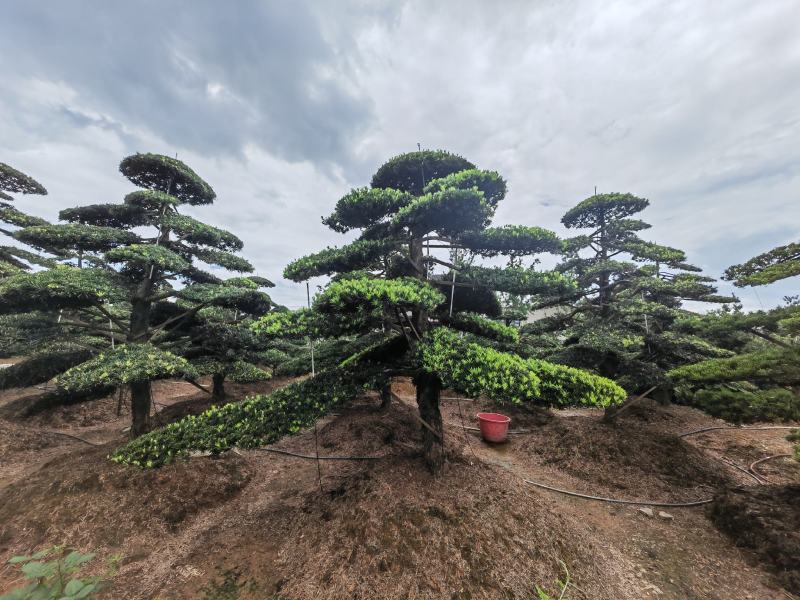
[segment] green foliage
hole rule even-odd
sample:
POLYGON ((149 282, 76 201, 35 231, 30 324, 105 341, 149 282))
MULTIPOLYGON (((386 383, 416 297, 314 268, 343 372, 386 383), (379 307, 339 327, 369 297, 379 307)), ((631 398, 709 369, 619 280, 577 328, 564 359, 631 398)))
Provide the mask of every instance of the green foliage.
POLYGON ((0 221, 20 227, 27 227, 41 225, 46 225, 48 222, 44 219, 26 214, 20 211, 13 206, 4 202, 0 202, 0 221))
POLYGON ((46 195, 47 191, 41 184, 29 176, 0 161, 0 191, 25 194, 33 194, 46 195))
POLYGON ((577 291, 577 287, 571 278, 560 273, 549 271, 537 271, 520 267, 507 267, 509 268, 471 266, 459 272, 458 281, 479 285, 495 291, 505 292, 520 295, 566 295, 577 291))
POLYGON ((427 182, 445 177, 453 173, 476 168, 473 164, 461 157, 445 151, 427 151, 427 150, 402 154, 392 158, 381 166, 372 178, 371 184, 373 188, 390 188, 418 196, 422 194, 427 182))
POLYGON ((269 311, 271 304, 269 295, 251 288, 242 287, 238 285, 229 285, 229 281, 225 281, 221 284, 192 284, 176 292, 176 296, 183 302, 178 302, 183 306, 189 307, 195 304, 203 304, 235 309, 254 315, 263 315, 269 311))
POLYGON ((119 290, 114 276, 106 270, 98 269, 81 269, 65 266, 61 266, 54 269, 16 275, 0 281, 0 314, 81 307, 119 298, 119 290))
POLYGON ((254 333, 268 337, 301 337, 316 333, 316 313, 308 309, 301 309, 296 311, 281 311, 271 312, 254 322, 251 327, 254 333))
POLYGON ((116 574, 121 556, 112 557, 103 576, 76 576, 85 564, 96 558, 94 553, 85 554, 74 550, 70 551, 62 546, 55 546, 27 556, 14 556, 8 561, 10 565, 19 565, 21 573, 28 582, 20 587, 0 596, 0 600, 67 600, 94 599, 104 586, 104 580, 116 574))
POLYGON ((362 369, 337 369, 320 373, 315 377, 288 385, 268 395, 255 396, 242 402, 212 408, 197 416, 189 416, 164 428, 139 437, 113 454, 111 459, 116 462, 147 468, 162 466, 193 451, 219 453, 234 447, 253 448, 272 443, 287 435, 295 434, 312 423, 334 407, 352 399, 369 387, 369 375, 362 369))
POLYGON ((747 381, 761 382, 778 385, 796 385, 800 383, 800 350, 793 348, 781 348, 743 354, 728 358, 711 359, 694 364, 687 365, 671 370, 668 374, 674 381, 691 384, 708 384, 747 381))
POLYGON ((68 222, 123 229, 127 229, 148 224, 148 216, 143 207, 124 204, 95 204, 64 209, 59 214, 60 219, 68 222))
POLYGON ((420 307, 431 310, 444 301, 444 296, 429 285, 416 279, 408 277, 388 280, 363 278, 347 279, 332 282, 316 299, 314 305, 319 311, 328 313, 339 312, 354 312, 361 308, 380 309, 384 306, 389 306, 405 309, 420 307))
POLYGON ((627 396, 624 390, 611 381, 584 371, 535 359, 524 359, 516 355, 498 351, 461 338, 453 332, 441 327, 433 330, 426 335, 418 350, 423 368, 440 376, 444 385, 473 396, 484 394, 497 401, 518 404, 530 402, 547 406, 569 406, 581 405, 602 407, 622 402, 627 396))
POLYGON ((424 188, 424 193, 431 194, 449 189, 474 190, 482 193, 487 204, 494 209, 505 196, 506 192, 506 183, 497 172, 475 169, 467 169, 434 179, 424 188))
POLYGON ((492 216, 492 209, 485 200, 482 193, 474 190, 447 189, 441 192, 437 192, 416 198, 409 204, 398 211, 392 220, 392 224, 398 227, 407 227, 416 235, 422 235, 434 231, 447 236, 456 236, 464 232, 483 228, 492 216))
POLYGON ((110 227, 74 223, 72 224, 50 224, 27 227, 16 232, 14 236, 17 240, 37 248, 54 253, 63 253, 72 250, 97 251, 106 250, 125 244, 134 244, 139 241, 139 236, 131 232, 110 227))
POLYGON ((115 248, 105 253, 106 260, 111 263, 124 263, 140 267, 153 265, 157 267, 168 271, 179 272, 189 266, 189 262, 174 252, 162 246, 146 244, 132 244, 115 248))
POLYGON ((742 264, 729 267, 725 272, 724 279, 731 281, 738 287, 765 285, 780 280, 800 275, 800 243, 791 243, 784 246, 780 246, 757 256, 742 264))
POLYGON ((186 359, 160 349, 150 344, 127 344, 118 346, 113 350, 106 351, 87 361, 66 371, 57 378, 57 385, 66 391, 75 392, 90 389, 98 385, 109 385, 117 387, 134 382, 138 382, 175 377, 195 378, 199 375, 186 359))
POLYGON ((343 233, 354 228, 368 227, 377 223, 396 212, 411 202, 413 198, 411 194, 393 189, 369 188, 356 188, 337 202, 334 212, 329 217, 322 219, 323 223, 335 231, 343 233))
POLYGON ((223 375, 228 379, 237 383, 253 383, 270 379, 272 374, 247 361, 239 360, 228 362, 204 358, 197 361, 193 361, 192 365, 200 375, 223 375))
POLYGON ((497 321, 490 320, 476 313, 464 312, 459 313, 455 313, 452 318, 443 318, 443 322, 448 326, 458 330, 493 339, 498 341, 510 343, 517 343, 519 340, 519 332, 516 328, 507 326, 497 321))
POLYGON ((623 219, 645 209, 649 204, 648 200, 634 196, 628 193, 610 193, 594 195, 581 202, 565 214, 561 220, 566 228, 594 228, 599 226, 602 222, 623 219))
POLYGON ((74 348, 70 350, 58 351, 46 351, 35 354, 22 361, 4 369, 0 370, 0 390, 18 387, 27 387, 46 382, 64 371, 89 359, 94 353, 90 350, 82 348, 74 348))
POLYGON ((284 277, 295 282, 303 281, 316 276, 347 272, 364 269, 373 269, 379 266, 379 260, 396 248, 398 243, 392 240, 373 241, 369 240, 358 240, 339 248, 329 248, 293 261, 284 269, 284 277))
POLYGON ((254 270, 252 265, 245 259, 231 253, 219 250, 207 248, 192 248, 192 253, 201 260, 211 265, 216 265, 231 271, 242 272, 251 272, 254 270))
POLYGON ((159 211, 163 210, 167 207, 172 207, 181 204, 181 200, 173 195, 157 190, 147 189, 149 190, 139 190, 127 194, 124 198, 124 204, 139 207, 148 210, 155 210, 159 211))
POLYGON ((561 248, 561 243, 557 236, 551 231, 538 227, 511 225, 507 225, 500 227, 486 228, 480 231, 466 232, 458 237, 458 243, 471 251, 484 256, 496 256, 500 254, 508 256, 522 256, 545 252, 558 253, 561 248))
POLYGON ((124 159, 120 165, 120 172, 136 185, 143 188, 168 193, 178 198, 183 202, 193 205, 207 204, 212 203, 216 196, 212 188, 184 163, 176 159, 167 156, 147 153, 133 155, 124 159))
POLYGON ((787 389, 779 388, 759 389, 753 386, 749 388, 733 389, 728 386, 717 386, 698 390, 690 401, 695 406, 715 417, 735 423, 772 422, 788 422, 800 420, 800 396, 787 389))
POLYGON ((223 250, 240 250, 243 246, 242 241, 234 235, 224 230, 203 223, 189 216, 171 212, 161 218, 161 224, 173 230, 180 240, 193 244, 209 246, 223 250))

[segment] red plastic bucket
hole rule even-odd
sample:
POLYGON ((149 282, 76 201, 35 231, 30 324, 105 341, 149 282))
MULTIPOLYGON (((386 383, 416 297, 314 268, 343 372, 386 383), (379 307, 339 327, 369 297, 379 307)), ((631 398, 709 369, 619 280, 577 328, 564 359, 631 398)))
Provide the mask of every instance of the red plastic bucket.
POLYGON ((510 418, 504 415, 497 413, 477 413, 481 435, 485 441, 489 442, 498 443, 506 441, 507 437, 510 418))

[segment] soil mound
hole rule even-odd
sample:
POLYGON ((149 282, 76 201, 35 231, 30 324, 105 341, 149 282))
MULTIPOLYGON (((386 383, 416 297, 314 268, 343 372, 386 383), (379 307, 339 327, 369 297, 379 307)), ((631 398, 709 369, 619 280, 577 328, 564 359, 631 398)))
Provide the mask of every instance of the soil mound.
POLYGON ((521 436, 517 443, 521 452, 536 458, 545 465, 553 467, 582 480, 598 484, 612 491, 627 490, 639 497, 647 495, 674 501, 697 500, 700 488, 716 488, 729 482, 718 465, 703 453, 674 434, 634 421, 605 424, 596 419, 576 417, 552 420, 544 426, 532 429, 529 435, 521 436))
POLYGON ((106 457, 115 445, 81 449, 45 463, 34 473, 3 488, 0 492, 0 552, 6 551, 6 542, 13 540, 17 546, 24 540, 32 546, 69 540, 74 545, 119 547, 146 527, 153 534, 153 528, 169 533, 192 514, 224 502, 238 492, 249 480, 250 474, 241 459, 233 457, 223 461, 208 459, 177 463, 161 469, 144 471, 112 464, 106 457))
POLYGON ((717 496, 708 510, 708 514, 718 527, 732 538, 737 545, 755 550, 761 560, 775 572, 781 584, 794 593, 800 593, 800 484, 778 486, 765 486, 730 489, 717 496))

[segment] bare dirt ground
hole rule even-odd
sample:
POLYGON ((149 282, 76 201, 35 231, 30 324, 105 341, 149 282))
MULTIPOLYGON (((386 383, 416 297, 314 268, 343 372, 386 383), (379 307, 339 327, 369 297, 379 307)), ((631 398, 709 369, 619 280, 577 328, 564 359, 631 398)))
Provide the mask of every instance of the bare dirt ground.
MULTIPOLYGON (((319 452, 323 456, 368 456, 379 460, 316 462, 254 450, 188 459, 158 470, 140 471, 112 464, 104 457, 127 438, 128 411, 117 417, 115 396, 25 419, 0 418, 0 559, 61 542, 105 557, 122 554, 122 566, 105 597, 117 599, 506 598, 536 598, 536 584, 552 594, 565 565, 572 577, 566 599, 793 599, 781 585, 790 585, 791 559, 777 571, 755 547, 740 548, 714 525, 712 508, 654 508, 652 517, 633 506, 588 501, 537 488, 525 479, 594 495, 664 502, 694 501, 725 493, 724 507, 740 506, 755 488, 763 505, 778 488, 796 505, 790 483, 800 483, 798 465, 780 458, 757 466, 766 486, 744 472, 753 460, 791 451, 783 430, 714 431, 681 438, 677 434, 724 424, 690 408, 646 403, 625 413, 612 425, 601 424, 599 411, 548 411, 503 410, 512 417, 512 430, 526 430, 501 446, 490 446, 461 425, 475 426, 474 414, 490 405, 480 400, 457 400, 448 392, 442 400, 448 460, 444 473, 435 479, 424 470, 419 455, 421 440, 409 383, 395 383, 396 401, 383 413, 370 395, 318 423, 319 452), (100 444, 92 447, 63 433, 100 444)), ((162 422, 208 407, 209 398, 183 382, 161 382, 153 386, 162 422)), ((304 454, 315 454, 313 428, 273 446, 304 454)), ((232 397, 272 390, 286 380, 230 388, 232 397)), ((15 585, 17 572, 0 566, 0 591, 15 585)), ((0 408, 34 391, 16 390, 0 395, 0 408)))

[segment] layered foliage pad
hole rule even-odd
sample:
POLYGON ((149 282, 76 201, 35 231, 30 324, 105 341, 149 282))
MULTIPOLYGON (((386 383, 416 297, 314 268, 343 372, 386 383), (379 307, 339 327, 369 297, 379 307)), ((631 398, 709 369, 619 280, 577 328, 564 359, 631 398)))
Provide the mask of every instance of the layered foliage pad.
POLYGON ((329 248, 293 261, 284 269, 284 278, 297 282, 304 281, 313 277, 338 273, 346 273, 367 268, 379 269, 381 265, 382 259, 399 245, 395 240, 358 240, 348 245, 340 248, 329 248))
POLYGON ((728 358, 713 359, 680 367, 670 371, 669 376, 676 381, 693 385, 748 381, 761 382, 776 385, 800 385, 800 348, 779 348, 757 352, 748 353, 728 358))
POLYGON ((148 224, 150 218, 144 207, 124 204, 107 204, 88 205, 64 209, 59 214, 59 219, 72 223, 77 223, 125 230, 148 224))
POLYGON ((492 339, 502 342, 514 344, 519 341, 519 332, 517 328, 508 326, 494 320, 489 319, 479 314, 467 312, 460 312, 451 317, 443 317, 442 322, 453 329, 492 339))
POLYGON ((504 353, 460 337, 445 328, 436 328, 427 334, 418 349, 420 360, 424 369, 440 376, 444 385, 473 396, 484 394, 496 401, 517 404, 529 402, 547 406, 597 406, 604 407, 624 401, 627 395, 623 389, 610 381, 582 370, 533 359, 524 359, 514 354, 504 353))
POLYGON ((561 250, 562 244, 560 239, 551 231, 538 227, 511 225, 507 225, 500 227, 489 227, 479 231, 466 232, 458 236, 457 242, 469 250, 482 256, 490 257, 499 255, 514 256, 525 256, 545 252, 557 253, 561 250))
POLYGON ((353 190, 338 201, 334 211, 329 217, 323 218, 322 222, 335 231, 343 233, 355 228, 366 228, 386 220, 386 218, 409 204, 414 198, 410 193, 391 189, 369 188, 358 188, 353 190))
POLYGON ((800 276, 800 243, 791 243, 784 246, 780 246, 755 257, 740 265, 735 265, 728 268, 725 273, 724 279, 733 281, 734 285, 741 287, 765 285, 777 281, 791 277, 800 276))
POLYGON ((268 395, 255 396, 242 402, 212 408, 197 416, 191 416, 134 440, 112 455, 115 462, 146 468, 160 466, 193 452, 221 453, 234 447, 253 448, 272 443, 284 436, 294 434, 323 416, 334 407, 353 399, 374 385, 366 369, 335 369, 319 373, 316 377, 288 385, 268 395))
POLYGON ((72 250, 89 251, 102 251, 126 244, 136 244, 139 240, 139 236, 131 232, 110 227, 76 223, 74 224, 50 224, 35 226, 30 226, 15 233, 14 237, 20 241, 34 247, 48 252, 60 254, 68 253, 72 250))
POLYGON ((102 353, 79 365, 71 368, 57 378, 57 386, 69 392, 81 392, 105 385, 117 387, 136 382, 141 382, 174 377, 194 379, 199 373, 183 358, 162 350, 150 344, 126 344, 102 353))
POLYGON ((86 361, 91 358, 94 353, 90 350, 85 348, 74 348, 69 350, 59 351, 47 351, 35 354, 22 361, 4 369, 0 370, 0 390, 27 387, 46 382, 70 368, 86 361))
POLYGON ((193 205, 210 204, 217 197, 212 188, 189 167, 179 160, 166 156, 149 154, 138 154, 125 158, 120 165, 120 172, 136 185, 143 188, 168 193, 183 202, 193 205))
MULTIPOLYGON (((0 162, 0 191, 12 193, 46 195, 47 191, 43 186, 31 177, 4 163, 0 162)), ((6 200, 11 198, 5 195, 6 200)))
POLYGON ((16 275, 0 281, 0 314, 9 314, 17 312, 29 312, 33 310, 52 310, 85 307, 119 299, 120 295, 119 282, 113 273, 103 269, 79 269, 67 266, 60 266, 53 269, 16 275))
POLYGON ((753 386, 734 389, 728 384, 698 390, 689 400, 692 405, 718 418, 735 423, 772 422, 785 422, 800 421, 800 396, 785 388, 776 388, 760 389, 753 386))
POLYGON ((573 294, 579 289, 571 277, 552 271, 537 271, 520 267, 510 267, 506 268, 470 266, 461 270, 459 280, 465 283, 471 283, 497 291, 520 295, 568 295, 573 294))

